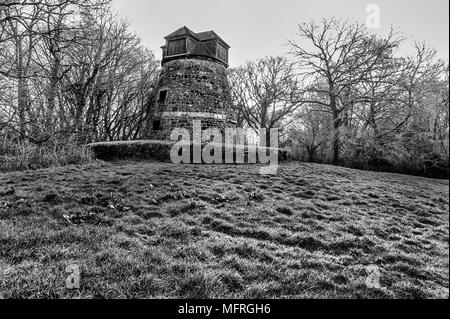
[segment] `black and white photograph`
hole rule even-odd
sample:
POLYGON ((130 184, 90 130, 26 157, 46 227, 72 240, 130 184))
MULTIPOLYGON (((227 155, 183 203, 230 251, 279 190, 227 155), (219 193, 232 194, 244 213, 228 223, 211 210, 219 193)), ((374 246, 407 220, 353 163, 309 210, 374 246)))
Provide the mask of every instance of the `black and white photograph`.
POLYGON ((299 306, 301 300, 449 299, 449 0, 0 0, 0 300, 123 300, 170 301, 165 317, 227 318, 237 314, 261 318, 277 314, 276 301, 299 306))

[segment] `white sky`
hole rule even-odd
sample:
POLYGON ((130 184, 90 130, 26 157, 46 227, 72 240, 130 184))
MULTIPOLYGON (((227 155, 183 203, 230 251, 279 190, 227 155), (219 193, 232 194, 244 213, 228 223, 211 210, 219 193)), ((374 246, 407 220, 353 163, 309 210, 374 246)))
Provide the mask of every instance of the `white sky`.
MULTIPOLYGON (((295 39, 297 24, 324 17, 335 16, 356 20, 362 23, 366 21, 367 13, 365 12, 367 4, 376 4, 380 7, 381 28, 373 31, 382 34, 392 25, 396 27, 407 36, 423 41, 437 49, 440 57, 448 61, 449 57, 449 0, 443 0, 157 0, 113 0, 113 6, 119 15, 129 20, 133 30, 143 41, 144 45, 154 51, 157 57, 161 58, 160 46, 164 44, 163 37, 185 25, 196 32, 213 30, 231 45, 230 58, 230 66, 237 66, 249 60, 269 55, 280 55, 289 51, 286 45, 287 39, 295 39)), ((405 46, 404 53, 409 52, 409 46, 405 46)))

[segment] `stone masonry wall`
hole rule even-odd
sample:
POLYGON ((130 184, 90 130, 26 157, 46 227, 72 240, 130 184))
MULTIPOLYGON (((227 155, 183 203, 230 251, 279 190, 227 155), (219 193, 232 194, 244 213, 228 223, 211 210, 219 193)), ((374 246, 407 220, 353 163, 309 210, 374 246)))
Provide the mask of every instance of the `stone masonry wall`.
POLYGON ((160 91, 167 90, 167 95, 164 104, 157 102, 153 107, 154 121, 158 121, 159 128, 156 130, 151 129, 149 138, 156 139, 168 140, 173 129, 178 128, 185 128, 189 130, 192 137, 192 120, 197 119, 202 121, 202 129, 213 128, 218 128, 222 131, 227 127, 233 126, 235 118, 231 105, 231 95, 225 66, 217 62, 193 59, 181 59, 168 62, 163 66, 158 86, 160 91))

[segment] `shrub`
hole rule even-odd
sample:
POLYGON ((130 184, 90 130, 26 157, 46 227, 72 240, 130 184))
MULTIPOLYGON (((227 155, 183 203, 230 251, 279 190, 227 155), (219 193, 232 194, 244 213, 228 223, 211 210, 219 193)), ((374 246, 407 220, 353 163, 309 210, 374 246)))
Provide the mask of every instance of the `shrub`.
POLYGON ((354 141, 350 140, 346 141, 345 146, 341 155, 342 165, 353 168, 368 170, 389 172, 447 179, 449 178, 449 158, 447 149, 442 146, 440 141, 435 141, 426 134, 419 134, 407 133, 389 137, 382 141, 366 141, 360 140, 354 141))
POLYGON ((175 143, 176 142, 156 141, 119 141, 117 142, 104 142, 89 144, 88 146, 92 151, 96 158, 103 160, 128 159, 150 159, 162 161, 170 161, 170 151, 175 143))
MULTIPOLYGON (((170 141, 144 140, 139 141, 128 141, 106 142, 102 142, 90 144, 88 146, 93 152, 96 158, 103 160, 130 159, 157 160, 157 161, 170 162, 171 160, 170 153, 176 142, 170 141)), ((236 155, 236 149, 240 148, 241 151, 243 147, 245 163, 248 159, 248 146, 235 146, 233 152, 234 158, 236 155)), ((282 161, 287 159, 287 151, 280 149, 276 149, 279 155, 279 160, 282 161)), ((192 141, 189 145, 190 148, 191 162, 193 162, 194 147, 192 141)), ((225 163, 225 150, 224 146, 220 144, 219 147, 222 147, 222 159, 225 163)), ((258 150, 266 150, 266 153, 269 154, 269 148, 258 148, 258 150)), ((201 147, 204 148, 205 146, 210 144, 203 143, 201 147)), ((259 163, 259 154, 256 159, 259 163)))
POLYGON ((14 145, 9 145, 7 149, 2 149, 0 157, 0 171, 10 171, 33 170, 57 166, 63 166, 77 164, 82 164, 90 162, 93 158, 91 150, 84 146, 80 146, 70 141, 64 144, 45 145, 41 146, 25 143, 18 143, 14 145))

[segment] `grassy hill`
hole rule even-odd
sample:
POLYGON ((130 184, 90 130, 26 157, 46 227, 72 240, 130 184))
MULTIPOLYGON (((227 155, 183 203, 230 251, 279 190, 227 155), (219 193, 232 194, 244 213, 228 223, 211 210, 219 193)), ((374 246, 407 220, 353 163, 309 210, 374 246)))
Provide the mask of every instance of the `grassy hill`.
POLYGON ((0 174, 0 297, 81 298, 177 297, 198 298, 262 298, 333 298, 428 298, 449 296, 449 187, 446 181, 309 164, 284 164, 282 174, 275 176, 258 175, 259 166, 181 166, 160 163, 124 162, 112 163, 99 162, 87 165, 35 171, 0 174), (67 264, 78 264, 82 271, 80 290, 68 290, 65 286, 67 264), (381 289, 370 289, 366 286, 367 266, 372 264, 379 266, 381 289))

